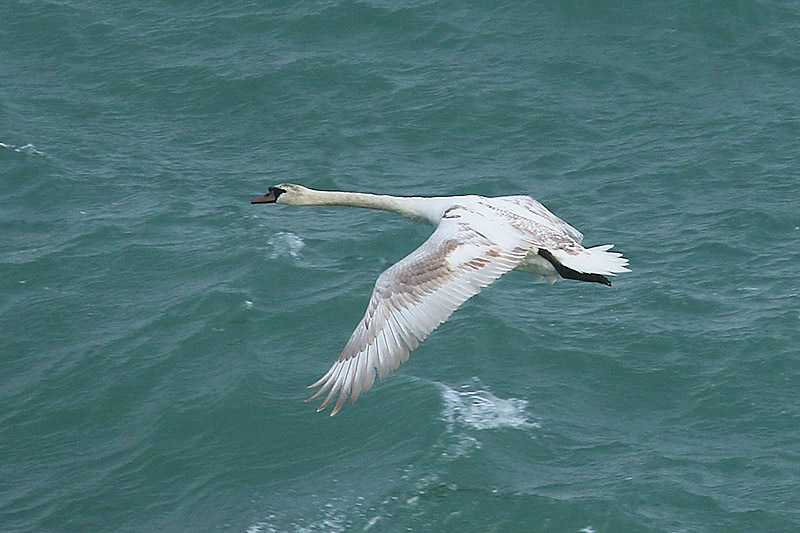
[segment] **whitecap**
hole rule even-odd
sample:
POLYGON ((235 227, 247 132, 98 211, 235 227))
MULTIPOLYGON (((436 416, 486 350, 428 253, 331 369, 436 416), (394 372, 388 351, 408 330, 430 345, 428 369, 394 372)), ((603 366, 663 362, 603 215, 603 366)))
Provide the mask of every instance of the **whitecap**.
MULTIPOLYGON (((331 502, 324 505, 320 511, 322 515, 312 522, 305 518, 291 519, 288 525, 279 524, 288 518, 272 512, 265 520, 261 520, 248 526, 246 530, 247 533, 276 533, 280 532, 307 533, 322 531, 330 533, 340 533, 346 531, 348 527, 348 515, 342 507, 343 500, 336 498, 331 502)), ((360 506, 359 502, 356 507, 360 506)))
POLYGON ((370 530, 379 520, 383 518, 382 516, 378 515, 375 516, 369 519, 363 530, 366 531, 370 530))
POLYGON ((459 391, 440 383, 438 383, 444 403, 443 416, 450 426, 460 425, 480 430, 504 428, 539 428, 538 423, 529 421, 526 414, 527 400, 515 398, 503 399, 498 397, 487 390, 482 389, 472 390, 467 386, 462 386, 459 391))
POLYGON ((15 151, 22 153, 37 155, 43 155, 44 153, 36 148, 33 144, 29 143, 21 147, 15 149, 15 151))
POLYGON ((301 251, 305 246, 304 241, 298 236, 290 232, 279 232, 272 235, 268 242, 269 250, 269 258, 274 259, 280 257, 289 256, 295 258, 299 257, 301 251))
POLYGON ((278 531, 273 525, 267 522, 258 522, 246 528, 246 533, 277 533, 278 531))
POLYGON ((0 143, 0 148, 10 149, 18 153, 22 153, 32 155, 44 155, 44 153, 36 148, 33 144, 29 143, 22 146, 17 146, 1 142, 0 143))
POLYGON ((473 451, 481 449, 483 445, 474 432, 504 428, 521 429, 540 428, 539 423, 530 421, 526 412, 527 400, 515 398, 502 399, 481 386, 475 377, 472 386, 466 385, 455 389, 440 383, 436 383, 440 390, 443 403, 442 417, 447 426, 447 431, 440 445, 443 450, 440 455, 447 460, 470 456, 473 451))

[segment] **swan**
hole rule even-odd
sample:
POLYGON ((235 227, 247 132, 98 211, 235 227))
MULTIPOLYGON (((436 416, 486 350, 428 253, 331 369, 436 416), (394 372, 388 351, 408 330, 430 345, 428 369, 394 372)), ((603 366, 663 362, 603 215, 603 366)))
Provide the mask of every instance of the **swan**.
POLYGON ((612 285, 607 276, 629 271, 628 262, 620 253, 609 251, 613 245, 584 248, 581 244, 583 235, 530 196, 485 197, 476 195, 437 197, 400 197, 351 192, 314 190, 297 184, 286 183, 268 187, 268 192, 252 200, 252 204, 282 204, 296 206, 350 206, 390 211, 437 226, 431 236, 417 249, 382 273, 378 278, 365 313, 337 360, 323 377, 308 387, 318 389, 308 400, 314 400, 328 392, 317 411, 321 411, 337 396, 330 416, 337 414, 348 397, 351 404, 373 385, 376 372, 381 379, 407 361, 410 352, 469 298, 510 270, 525 271, 553 282, 561 278, 612 285))

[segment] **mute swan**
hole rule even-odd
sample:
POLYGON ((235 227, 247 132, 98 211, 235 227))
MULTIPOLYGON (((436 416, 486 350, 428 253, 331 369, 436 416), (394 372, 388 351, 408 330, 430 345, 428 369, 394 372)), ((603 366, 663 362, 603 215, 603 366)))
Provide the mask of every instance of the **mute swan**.
POLYGON ((483 197, 474 195, 445 197, 398 197, 360 193, 316 190, 293 184, 281 184, 269 188, 267 193, 252 200, 252 204, 271 203, 294 205, 327 205, 350 206, 392 211, 436 226, 435 232, 420 247, 382 273, 377 280, 366 313, 352 334, 338 359, 326 374, 308 388, 320 387, 308 400, 313 400, 330 390, 317 411, 323 410, 338 393, 331 415, 335 415, 348 397, 351 404, 373 385, 376 371, 381 379, 408 359, 410 351, 469 298, 510 270, 526 271, 554 282, 558 277, 612 285, 606 276, 629 271, 628 261, 619 253, 609 251, 613 245, 604 245, 586 249, 581 244, 582 234, 546 209, 541 203, 528 196, 483 197))

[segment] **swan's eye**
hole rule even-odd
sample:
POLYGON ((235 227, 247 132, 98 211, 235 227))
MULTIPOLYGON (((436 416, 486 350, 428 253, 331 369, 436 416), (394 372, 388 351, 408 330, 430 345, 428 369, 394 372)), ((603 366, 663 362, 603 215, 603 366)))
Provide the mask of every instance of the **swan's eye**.
POLYGON ((287 191, 278 187, 271 186, 267 188, 269 192, 273 193, 276 200, 282 194, 286 192, 287 191))

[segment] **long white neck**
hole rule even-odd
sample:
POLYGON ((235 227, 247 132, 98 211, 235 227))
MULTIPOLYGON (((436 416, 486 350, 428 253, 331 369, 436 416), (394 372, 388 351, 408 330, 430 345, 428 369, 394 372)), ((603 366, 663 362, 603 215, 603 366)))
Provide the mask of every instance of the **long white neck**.
POLYGON ((337 206, 347 206, 381 210, 394 212, 416 220, 426 221, 434 225, 438 224, 443 213, 452 203, 453 199, 446 197, 400 197, 363 193, 336 191, 324 191, 304 188, 302 194, 288 198, 283 203, 294 205, 337 206))

